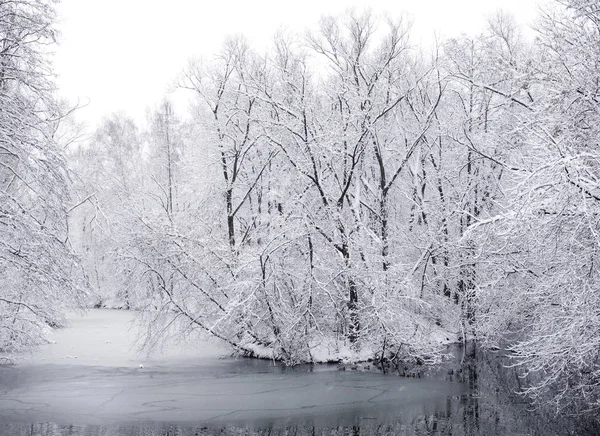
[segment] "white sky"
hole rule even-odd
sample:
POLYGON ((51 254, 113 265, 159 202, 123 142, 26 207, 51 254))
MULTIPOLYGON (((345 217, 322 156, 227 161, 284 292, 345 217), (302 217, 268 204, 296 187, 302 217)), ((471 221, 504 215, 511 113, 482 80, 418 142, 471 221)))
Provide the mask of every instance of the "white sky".
POLYGON ((93 127, 103 116, 119 110, 124 111, 140 122, 144 119, 146 108, 155 105, 165 94, 171 82, 192 56, 210 56, 218 51, 226 37, 235 34, 244 34, 257 50, 266 47, 270 42, 274 33, 281 28, 299 31, 315 26, 322 14, 338 14, 351 7, 361 10, 368 6, 376 13, 386 12, 393 18, 405 12, 413 19, 413 40, 430 39, 434 32, 444 36, 456 36, 463 32, 474 33, 482 29, 486 16, 501 8, 512 13, 520 24, 526 25, 532 22, 537 14, 536 0, 304 0, 292 1, 256 0, 62 0, 58 8, 61 45, 56 49, 55 66, 60 95, 74 101, 89 102, 88 106, 79 112, 79 118, 93 127))

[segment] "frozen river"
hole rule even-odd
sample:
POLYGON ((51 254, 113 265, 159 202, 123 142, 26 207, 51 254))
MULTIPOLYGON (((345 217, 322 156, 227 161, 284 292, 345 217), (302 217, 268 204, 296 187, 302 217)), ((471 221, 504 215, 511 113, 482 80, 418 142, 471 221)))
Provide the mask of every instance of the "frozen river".
POLYGON ((450 376, 424 379, 407 378, 374 372, 339 371, 335 365, 304 366, 285 368, 266 361, 228 358, 226 349, 208 341, 200 349, 192 350, 176 347, 150 357, 138 354, 133 345, 136 333, 131 327, 132 313, 109 310, 92 310, 84 317, 72 317, 72 327, 56 332, 53 343, 16 366, 0 367, 0 435, 136 435, 255 434, 451 434, 528 434, 538 422, 526 422, 512 412, 508 412, 497 389, 488 389, 493 395, 473 383, 473 374, 467 379, 450 376))

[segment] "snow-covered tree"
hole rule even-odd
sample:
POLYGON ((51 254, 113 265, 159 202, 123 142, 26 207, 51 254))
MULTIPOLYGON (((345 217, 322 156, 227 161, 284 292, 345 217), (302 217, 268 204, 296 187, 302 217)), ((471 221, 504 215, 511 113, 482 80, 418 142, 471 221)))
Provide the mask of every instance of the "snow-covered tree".
POLYGON ((61 116, 53 97, 52 71, 48 59, 47 45, 54 43, 53 21, 54 15, 53 2, 41 0, 0 2, 0 336, 0 352, 3 356, 43 342, 48 328, 64 324, 64 308, 81 304, 83 293, 78 283, 78 264, 69 247, 67 217, 70 205, 69 183, 64 156, 54 137, 56 125, 61 116))
POLYGON ((577 413, 600 408, 599 312, 600 306, 597 275, 598 237, 600 206, 598 143, 600 119, 598 112, 598 67, 600 63, 600 12, 596 1, 561 1, 542 15, 535 47, 536 53, 530 66, 531 78, 521 86, 530 99, 526 105, 532 109, 522 115, 513 126, 514 139, 520 142, 518 160, 512 161, 511 182, 506 191, 508 207, 493 217, 495 224, 489 229, 489 223, 480 222, 477 229, 491 261, 486 270, 491 271, 482 300, 486 337, 514 350, 517 363, 531 374, 532 385, 526 391, 541 402, 551 401, 558 408, 577 413))

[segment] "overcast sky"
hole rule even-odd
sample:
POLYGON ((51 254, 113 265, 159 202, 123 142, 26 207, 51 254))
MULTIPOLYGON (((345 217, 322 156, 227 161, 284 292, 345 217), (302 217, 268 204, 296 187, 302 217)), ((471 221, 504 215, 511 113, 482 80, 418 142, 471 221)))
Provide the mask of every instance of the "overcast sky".
POLYGON ((444 36, 456 36, 463 32, 474 34, 484 26, 486 16, 501 8, 512 12, 519 23, 526 25, 532 22, 537 14, 537 0, 358 0, 354 1, 334 0, 312 0, 290 1, 262 0, 62 0, 58 8, 59 15, 60 45, 56 50, 55 65, 60 95, 74 101, 89 102, 88 106, 80 111, 79 117, 93 126, 105 115, 122 110, 142 122, 147 107, 155 105, 165 94, 171 81, 193 56, 210 56, 217 52, 226 36, 243 33, 256 48, 265 48, 276 31, 282 27, 297 31, 314 27, 322 14, 338 14, 351 7, 361 10, 367 6, 377 13, 386 12, 394 18, 405 12, 413 21, 413 40, 430 39, 434 32, 444 36))

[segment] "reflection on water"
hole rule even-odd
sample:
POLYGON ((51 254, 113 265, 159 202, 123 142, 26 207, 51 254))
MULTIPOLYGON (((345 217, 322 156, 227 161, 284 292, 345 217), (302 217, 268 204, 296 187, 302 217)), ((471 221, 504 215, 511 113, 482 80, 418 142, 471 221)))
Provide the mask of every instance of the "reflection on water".
POLYGON ((262 425, 234 424, 216 427, 186 424, 152 423, 120 424, 106 427, 100 426, 62 426, 50 423, 36 424, 5 424, 0 427, 1 434, 20 436, 58 436, 75 435, 98 436, 166 436, 234 435, 305 436, 325 435, 329 436, 348 435, 354 436, 363 435, 452 435, 456 436, 469 435, 555 435, 581 434, 566 426, 560 426, 554 422, 535 417, 523 415, 511 415, 509 409, 491 409, 489 404, 480 404, 480 399, 471 397, 458 398, 448 398, 445 409, 426 414, 414 419, 405 421, 401 411, 383 422, 376 420, 356 418, 356 423, 352 425, 319 425, 308 421, 289 424, 282 422, 263 423, 262 425))

